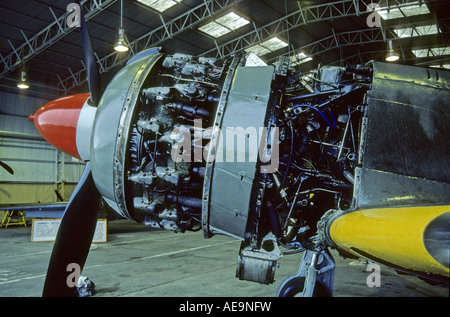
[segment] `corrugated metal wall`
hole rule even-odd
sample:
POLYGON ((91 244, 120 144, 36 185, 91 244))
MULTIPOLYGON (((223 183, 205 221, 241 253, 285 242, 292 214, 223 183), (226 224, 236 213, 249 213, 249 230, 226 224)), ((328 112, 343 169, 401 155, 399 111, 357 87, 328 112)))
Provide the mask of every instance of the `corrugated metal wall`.
POLYGON ((0 167, 0 204, 14 204, 45 203, 59 201, 55 192, 57 189, 64 201, 68 200, 80 177, 84 167, 84 162, 75 159, 61 152, 40 137, 33 123, 27 119, 30 114, 34 113, 49 100, 4 92, 0 92, 0 160, 9 165, 14 171, 14 175, 10 175, 6 170, 0 167))

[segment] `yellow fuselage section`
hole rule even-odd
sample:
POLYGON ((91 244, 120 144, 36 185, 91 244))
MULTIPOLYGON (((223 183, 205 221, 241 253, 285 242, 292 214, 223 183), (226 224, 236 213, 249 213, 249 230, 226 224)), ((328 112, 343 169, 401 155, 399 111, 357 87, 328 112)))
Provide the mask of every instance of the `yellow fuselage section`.
POLYGON ((422 207, 383 208, 377 209, 359 210, 345 214, 334 220, 329 229, 330 237, 338 247, 356 256, 366 258, 391 266, 417 272, 449 276, 449 244, 450 240, 449 233, 450 206, 428 206, 422 207))

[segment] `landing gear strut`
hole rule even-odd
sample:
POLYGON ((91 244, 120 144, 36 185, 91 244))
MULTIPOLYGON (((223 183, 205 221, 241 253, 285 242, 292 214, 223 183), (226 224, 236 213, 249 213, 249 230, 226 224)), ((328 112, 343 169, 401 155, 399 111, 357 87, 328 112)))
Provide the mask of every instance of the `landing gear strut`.
POLYGON ((333 287, 335 267, 335 263, 333 258, 327 248, 317 251, 306 250, 300 263, 298 272, 287 277, 279 286, 277 292, 277 297, 331 297, 333 292, 333 287))

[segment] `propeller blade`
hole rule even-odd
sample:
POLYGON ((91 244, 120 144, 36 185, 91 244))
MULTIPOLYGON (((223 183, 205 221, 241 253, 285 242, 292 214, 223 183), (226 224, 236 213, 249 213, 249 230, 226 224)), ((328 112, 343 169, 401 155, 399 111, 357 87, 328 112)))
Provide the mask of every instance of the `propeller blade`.
POLYGON ((12 175, 14 175, 14 171, 13 170, 10 166, 5 163, 1 161, 0 162, 0 166, 2 167, 8 172, 12 175))
POLYGON ((50 260, 43 292, 43 296, 50 297, 76 296, 75 287, 70 287, 68 280, 69 275, 72 273, 73 269, 69 270, 69 264, 72 268, 74 264, 79 266, 79 272, 81 273, 86 260, 95 230, 100 199, 100 195, 95 186, 91 173, 90 162, 87 162, 81 178, 70 199, 67 206, 58 231, 50 260))
MULTIPOLYGON (((80 23, 81 29, 80 29, 82 45, 83 49, 85 65, 87 74, 90 97, 96 107, 100 101, 101 95, 101 89, 100 76, 95 55, 92 46, 85 19, 83 13, 81 12, 81 16, 80 23)), ((77 0, 78 6, 79 4, 81 8, 80 0, 77 0)))

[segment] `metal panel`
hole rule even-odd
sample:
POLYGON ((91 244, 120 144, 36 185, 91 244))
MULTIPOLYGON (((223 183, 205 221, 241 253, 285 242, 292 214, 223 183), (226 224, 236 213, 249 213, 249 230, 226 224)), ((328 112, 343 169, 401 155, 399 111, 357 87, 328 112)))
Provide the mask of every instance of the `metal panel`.
POLYGON ((356 178, 355 191, 357 205, 357 209, 380 207, 381 206, 397 206, 420 205, 447 204, 450 200, 450 184, 420 178, 364 168, 355 168, 355 174, 356 178))
POLYGON ((57 182, 61 182, 60 194, 64 199, 68 199, 83 170, 84 162, 74 159, 68 155, 62 154, 39 136, 14 132, 0 132, 0 159, 14 170, 14 175, 7 173, 4 169, 0 169, 0 204, 14 204, 44 202, 53 202, 57 200, 54 190, 57 188, 57 182))
POLYGON ((355 194, 358 208, 381 206, 446 203, 450 202, 450 142, 448 135, 450 128, 450 106, 447 99, 450 87, 450 76, 449 72, 409 66, 380 63, 375 63, 373 85, 367 99, 366 124, 362 154, 362 168, 357 170, 357 183, 355 187, 355 194))
POLYGON ((162 54, 156 54, 146 58, 141 59, 124 67, 114 78, 109 84, 104 93, 97 109, 92 135, 90 155, 93 177, 98 190, 111 207, 123 216, 132 219, 125 205, 124 190, 123 184, 125 175, 122 168, 125 164, 125 150, 128 139, 129 122, 134 112, 141 86, 150 71, 162 54))
POLYGON ((367 147, 365 152, 364 167, 379 170, 384 170, 399 174, 425 178, 443 182, 450 182, 450 143, 448 137, 450 130, 450 105, 448 101, 448 95, 450 91, 450 76, 447 72, 422 68, 405 66, 401 67, 382 64, 376 64, 374 84, 370 94, 367 117, 369 126, 367 132, 367 147))
POLYGON ((145 59, 135 62, 125 67, 117 73, 106 89, 99 104, 97 111, 92 134, 90 156, 92 167, 92 173, 97 188, 103 197, 107 199, 111 202, 111 207, 125 216, 114 202, 115 201, 113 171, 115 156, 115 149, 118 131, 119 122, 124 105, 127 92, 137 72, 145 61, 145 59))
POLYGON ((254 139, 258 140, 258 136, 251 133, 257 131, 264 126, 274 69, 271 65, 266 67, 238 67, 230 91, 228 101, 224 114, 221 128, 224 140, 223 144, 226 148, 226 152, 245 154, 245 160, 237 162, 238 156, 231 160, 231 156, 224 155, 224 160, 215 162, 211 186, 209 212, 210 217, 209 222, 212 233, 222 233, 243 239, 246 228, 255 177, 259 174, 256 160, 251 160, 249 154, 256 149, 250 147, 254 139), (228 142, 228 147, 226 137, 235 139, 235 135, 246 143, 228 142), (226 133, 238 131, 238 127, 243 128, 237 133, 226 133), (235 199, 238 197, 247 197, 244 199, 235 199))
POLYGON ((12 131, 22 133, 26 133, 39 135, 33 123, 27 119, 29 115, 47 103, 50 100, 26 96, 28 95, 15 94, 4 92, 0 92, 0 131, 12 131))
POLYGON ((4 169, 0 169, 0 204, 14 204, 44 202, 53 202, 57 200, 55 188, 64 199, 68 199, 83 170, 84 163, 60 152, 43 139, 36 129, 32 121, 27 120, 29 115, 46 104, 49 100, 33 97, 26 95, 0 92, 0 159, 14 170, 14 175, 7 173, 4 169))

